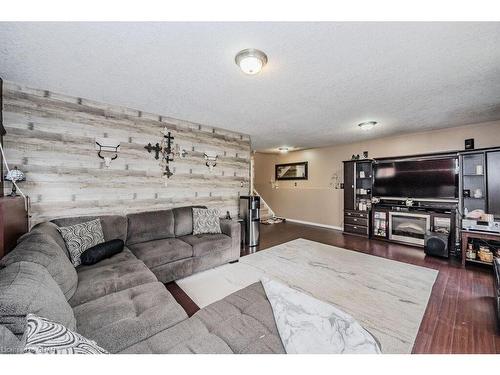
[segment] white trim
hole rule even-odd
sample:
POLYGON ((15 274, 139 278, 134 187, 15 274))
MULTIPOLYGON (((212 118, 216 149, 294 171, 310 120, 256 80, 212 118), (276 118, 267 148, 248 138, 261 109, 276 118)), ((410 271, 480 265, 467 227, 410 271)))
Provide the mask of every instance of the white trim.
POLYGON ((302 224, 308 225, 321 227, 331 229, 342 231, 343 230, 342 227, 329 225, 318 223, 305 221, 293 219, 286 218, 286 221, 302 224))

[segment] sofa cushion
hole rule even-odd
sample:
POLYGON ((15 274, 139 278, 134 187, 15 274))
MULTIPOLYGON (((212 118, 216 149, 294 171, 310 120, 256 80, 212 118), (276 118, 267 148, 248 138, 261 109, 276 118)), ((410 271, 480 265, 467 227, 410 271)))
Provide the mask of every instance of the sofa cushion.
POLYGON ((171 281, 176 280, 189 276, 193 274, 193 260, 197 258, 189 257, 191 258, 187 258, 174 261, 155 267, 151 268, 151 270, 155 275, 159 281, 163 283, 167 283, 171 281))
POLYGON ((44 232, 38 230, 31 232, 25 236, 21 243, 18 244, 15 249, 6 255, 0 262, 0 267, 22 261, 37 263, 47 269, 47 270, 60 288, 67 300, 71 298, 76 290, 78 281, 77 274, 73 265, 60 245, 54 240, 52 236, 44 232))
POLYGON ((186 235, 192 234, 193 230, 193 213, 192 208, 207 208, 204 206, 187 206, 185 207, 180 207, 172 209, 174 216, 174 228, 175 236, 178 237, 186 235))
POLYGON ((51 222, 41 222, 34 226, 30 231, 19 238, 17 242, 18 244, 22 242, 25 238, 29 237, 32 233, 43 233, 49 235, 61 248, 69 259, 70 257, 69 252, 66 246, 66 244, 61 234, 58 229, 59 227, 55 224, 51 222))
POLYGON ((78 270, 78 275, 79 281, 77 290, 69 302, 71 306, 76 306, 99 298, 106 295, 139 285, 158 281, 156 278, 141 260, 131 260, 130 261, 113 263, 99 267, 95 267, 90 269, 78 270))
POLYGON ((92 265, 81 265, 76 268, 76 272, 82 272, 86 270, 97 268, 108 265, 113 265, 122 262, 133 260, 137 260, 137 257, 125 246, 122 252, 119 253, 92 265))
POLYGON ((122 351, 123 354, 171 354, 183 354, 187 353, 200 354, 232 354, 233 352, 229 347, 222 339, 215 335, 210 333, 200 319, 196 318, 192 318, 181 322, 176 325, 131 346, 122 351))
POLYGON ((36 263, 23 261, 11 264, 0 270, 0 324, 4 325, 16 335, 21 335, 24 333, 26 324, 26 314, 32 313, 57 322, 73 330, 76 328, 75 318, 72 310, 61 290, 49 273, 46 268, 36 263))
POLYGON ((94 341, 89 340, 75 332, 60 324, 33 314, 27 314, 27 327, 22 340, 24 344, 24 353, 39 354, 109 354, 107 351, 100 347, 94 341))
POLYGON ((257 282, 218 301, 198 311, 192 318, 199 318, 211 333, 221 338, 231 349, 235 353, 285 353, 276 325, 272 309, 261 283, 257 282))
POLYGON ((127 232, 127 228, 128 222, 126 216, 116 215, 104 215, 102 216, 84 216, 65 218, 61 218, 52 220, 57 226, 64 227, 91 221, 96 219, 100 219, 102 229, 104 236, 104 240, 107 241, 115 239, 121 239, 126 242, 127 232))
POLYGON ((129 247, 136 257, 143 261, 149 268, 153 268, 176 260, 192 257, 193 255, 193 247, 187 243, 176 238, 168 238, 164 239, 151 241, 130 245, 129 247))
POLYGON ((198 235, 191 235, 180 237, 181 240, 187 243, 192 246, 193 250, 193 255, 197 257, 205 255, 208 253, 212 252, 225 250, 230 248, 232 244, 231 238, 224 234, 200 234, 198 235))
POLYGON ((161 283, 155 282, 131 288, 99 298, 74 308, 79 333, 87 338, 96 341, 101 346, 112 353, 121 351, 132 345, 144 340, 159 332, 187 319, 186 313, 161 283))
POLYGON ((23 347, 20 340, 8 329, 4 326, 0 324, 0 354, 18 354, 23 352, 23 347))
POLYGON ((94 246, 84 251, 81 256, 81 264, 86 265, 93 265, 103 260, 111 257, 123 251, 124 245, 123 240, 119 239, 114 239, 94 246))
POLYGON ((222 233, 220 225, 220 211, 215 208, 202 209, 198 208, 193 208, 193 235, 204 234, 208 233, 215 234, 222 233))
POLYGON ((58 229, 64 239, 66 246, 69 251, 71 261, 75 267, 81 264, 81 254, 88 249, 98 244, 105 242, 100 221, 100 219, 96 219, 91 221, 77 224, 65 227, 59 227, 58 229))
POLYGON ((127 244, 134 244, 149 241, 173 237, 175 237, 174 228, 174 218, 172 210, 163 210, 159 211, 155 211, 127 214, 128 222, 127 244))
POLYGON ((202 309, 190 318, 168 329, 135 344, 123 350, 122 353, 251 353, 255 354, 270 353, 285 353, 274 319, 272 308, 265 294, 262 284, 258 282, 236 292, 202 309))

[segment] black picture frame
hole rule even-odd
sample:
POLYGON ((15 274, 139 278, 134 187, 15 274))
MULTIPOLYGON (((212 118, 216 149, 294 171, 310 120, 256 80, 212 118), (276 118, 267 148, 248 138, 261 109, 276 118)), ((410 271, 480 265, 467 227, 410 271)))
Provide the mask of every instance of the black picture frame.
POLYGON ((308 180, 308 162, 306 161, 304 162, 288 163, 280 164, 276 164, 275 167, 275 180, 308 180), (300 166, 298 165, 304 166, 305 171, 305 175, 302 177, 279 177, 278 170, 283 167, 294 166, 300 166))

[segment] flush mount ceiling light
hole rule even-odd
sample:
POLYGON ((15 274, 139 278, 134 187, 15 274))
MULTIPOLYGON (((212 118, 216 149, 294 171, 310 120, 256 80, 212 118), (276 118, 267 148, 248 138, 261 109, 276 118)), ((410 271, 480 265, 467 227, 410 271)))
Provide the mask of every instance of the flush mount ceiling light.
POLYGON ((363 122, 357 125, 363 130, 369 130, 373 128, 377 123, 376 121, 366 121, 368 122, 363 122))
POLYGON ((278 149, 280 153, 287 153, 289 150, 289 148, 287 147, 279 147, 278 149))
POLYGON ((266 54, 259 50, 250 48, 241 51, 236 55, 235 60, 236 63, 245 74, 254 75, 259 73, 266 64, 268 60, 266 54))

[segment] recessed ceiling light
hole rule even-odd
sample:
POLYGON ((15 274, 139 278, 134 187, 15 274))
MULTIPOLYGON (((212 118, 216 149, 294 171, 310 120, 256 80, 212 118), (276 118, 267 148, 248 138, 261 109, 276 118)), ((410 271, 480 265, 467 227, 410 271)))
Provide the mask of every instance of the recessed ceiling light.
POLYGON ((236 63, 244 73, 251 75, 258 74, 266 64, 268 60, 266 54, 259 50, 250 48, 241 51, 236 55, 235 60, 236 63))
POLYGON ((289 148, 287 147, 279 147, 278 149, 280 153, 287 153, 289 150, 289 148))
POLYGON ((368 122, 363 122, 357 125, 363 130, 369 130, 373 128, 377 123, 376 121, 366 121, 368 122))

